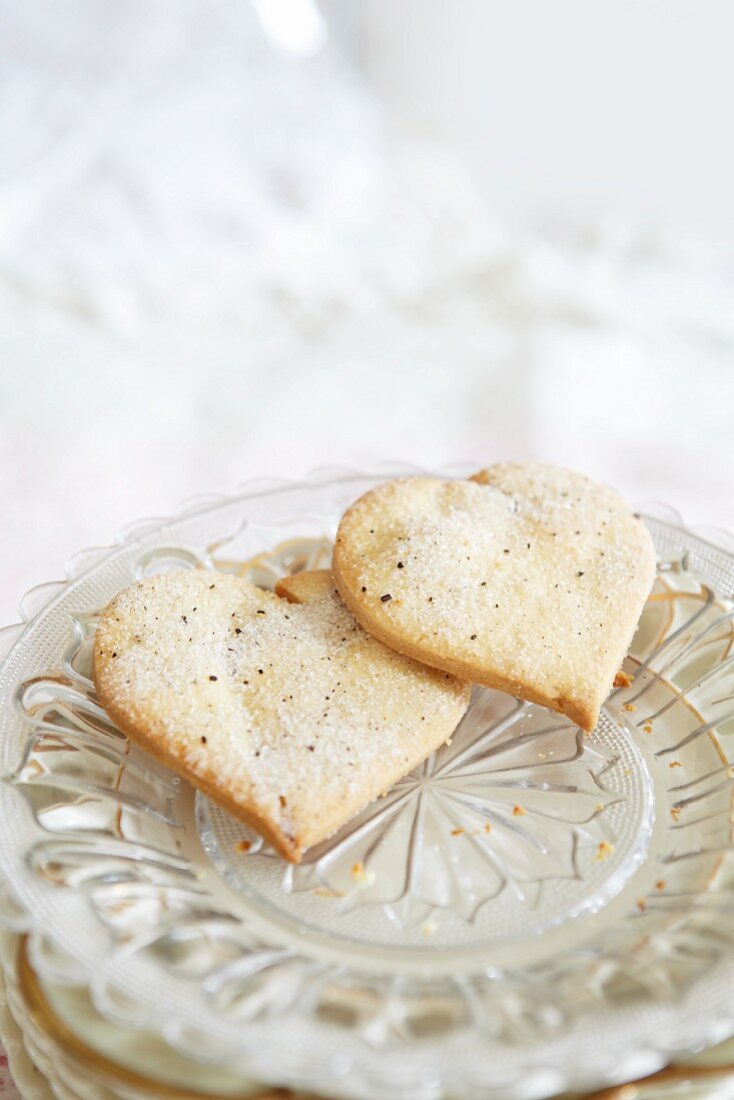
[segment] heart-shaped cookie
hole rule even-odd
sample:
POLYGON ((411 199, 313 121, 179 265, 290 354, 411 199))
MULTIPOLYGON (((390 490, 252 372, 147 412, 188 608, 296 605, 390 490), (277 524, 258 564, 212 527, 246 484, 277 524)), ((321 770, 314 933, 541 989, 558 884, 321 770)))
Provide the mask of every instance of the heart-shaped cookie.
POLYGON ((586 730, 594 729, 600 710, 628 648, 655 575, 655 552, 648 530, 615 492, 577 473, 550 465, 507 463, 481 471, 470 480, 449 482, 430 478, 403 478, 369 491, 346 511, 338 530, 333 565, 334 578, 342 598, 365 629, 401 653, 474 682, 491 686, 566 714, 586 730))
POLYGON ((200 571, 178 571, 152 577, 121 592, 102 613, 95 639, 94 676, 99 700, 119 728, 267 838, 288 859, 297 863, 304 850, 329 836, 359 810, 413 768, 450 736, 468 705, 469 687, 454 677, 408 660, 366 634, 339 599, 329 573, 305 574, 282 587, 286 600, 234 576, 200 571))

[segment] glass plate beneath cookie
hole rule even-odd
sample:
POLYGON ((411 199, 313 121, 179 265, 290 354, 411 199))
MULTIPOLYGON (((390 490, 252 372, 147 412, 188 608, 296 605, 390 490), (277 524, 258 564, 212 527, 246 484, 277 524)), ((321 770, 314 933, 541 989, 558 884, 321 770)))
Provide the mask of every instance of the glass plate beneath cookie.
POLYGON ((645 515, 660 557, 657 580, 617 687, 590 737, 558 715, 482 688, 449 743, 296 867, 286 864, 249 831, 121 736, 98 706, 89 676, 96 613, 121 587, 151 572, 180 567, 234 571, 267 588, 285 573, 327 564, 339 516, 352 499, 389 476, 423 471, 390 468, 365 474, 327 470, 300 484, 269 482, 250 485, 236 498, 200 498, 173 518, 134 525, 114 548, 84 552, 70 563, 67 580, 30 593, 22 605, 23 623, 0 634, 8 652, 0 671, 0 863, 7 883, 0 909, 13 928, 28 931, 31 963, 51 980, 89 982, 98 1008, 113 1021, 160 1032, 167 1042, 202 1061, 240 1066, 261 1080, 356 1098, 536 1097, 628 1079, 734 1033, 734 881, 732 873, 732 793, 734 789, 734 548, 685 529, 676 514, 658 508, 645 515))

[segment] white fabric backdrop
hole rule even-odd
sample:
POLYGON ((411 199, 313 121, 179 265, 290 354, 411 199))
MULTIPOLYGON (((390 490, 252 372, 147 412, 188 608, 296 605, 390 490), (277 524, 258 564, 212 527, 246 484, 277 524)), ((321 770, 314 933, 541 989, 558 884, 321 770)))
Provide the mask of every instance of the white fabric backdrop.
POLYGON ((0 468, 0 624, 12 620, 18 597, 28 586, 60 575, 64 559, 82 546, 109 542, 121 525, 146 514, 164 514, 182 498, 204 490, 228 491, 256 474, 298 476, 317 464, 357 464, 394 457, 433 466, 455 459, 538 457, 574 465, 617 486, 637 502, 665 498, 693 522, 734 526, 731 470, 734 458, 734 257, 728 241, 703 246, 610 217, 540 235, 505 230, 493 215, 487 187, 476 187, 460 155, 393 133, 392 117, 331 45, 310 60, 280 55, 264 38, 251 8, 236 0, 34 0, 6 0, 0 12, 0 468))

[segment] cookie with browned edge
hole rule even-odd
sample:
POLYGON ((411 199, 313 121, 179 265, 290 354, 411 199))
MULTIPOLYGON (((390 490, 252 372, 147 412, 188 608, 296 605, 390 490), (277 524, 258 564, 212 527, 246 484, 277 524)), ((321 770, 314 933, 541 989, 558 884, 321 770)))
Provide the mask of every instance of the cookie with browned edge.
POLYGON ((418 764, 450 736, 468 705, 469 687, 462 681, 397 654, 364 632, 336 594, 329 573, 304 574, 281 587, 286 600, 236 577, 196 570, 165 573, 130 586, 113 599, 101 615, 94 647, 94 678, 100 702, 121 730, 265 837, 290 861, 298 862, 306 849, 329 836, 374 798, 418 764))
POLYGON ((615 492, 574 471, 536 463, 500 463, 460 482, 423 477, 397 479, 369 491, 347 510, 338 529, 333 564, 334 580, 343 599, 365 630, 403 654, 468 680, 493 687, 565 714, 587 730, 592 729, 630 643, 655 576, 655 551, 647 528, 615 492))

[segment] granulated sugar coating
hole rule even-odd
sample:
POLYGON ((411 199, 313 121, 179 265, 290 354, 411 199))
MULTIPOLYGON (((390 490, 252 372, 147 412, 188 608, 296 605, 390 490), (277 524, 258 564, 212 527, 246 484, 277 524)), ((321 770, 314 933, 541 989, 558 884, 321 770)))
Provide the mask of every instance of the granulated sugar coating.
POLYGON ((386 648, 361 629, 336 594, 329 573, 319 574, 291 603, 231 575, 194 571, 162 574, 123 590, 103 612, 95 639, 94 676, 101 703, 122 730, 260 832, 288 858, 297 861, 305 849, 322 840, 432 752, 452 733, 468 705, 469 687, 448 674, 424 667, 386 648))
POLYGON ((448 482, 427 478, 400 479, 370 491, 348 510, 339 526, 334 557, 334 577, 342 597, 365 629, 400 652, 462 677, 506 691, 566 714, 586 729, 592 729, 629 645, 655 575, 655 553, 649 532, 616 493, 578 474, 551 465, 497 464, 466 481, 448 482))

